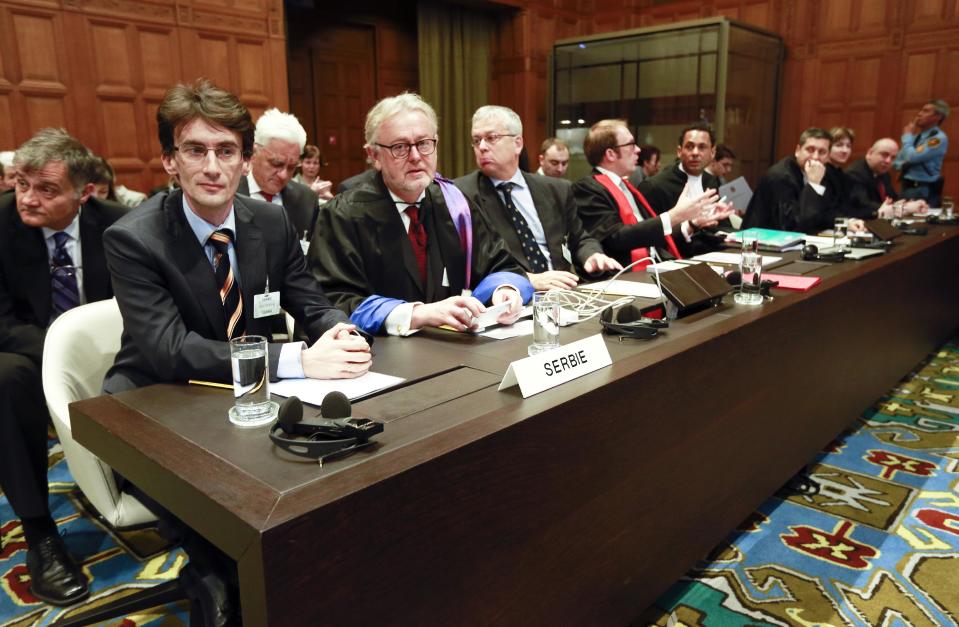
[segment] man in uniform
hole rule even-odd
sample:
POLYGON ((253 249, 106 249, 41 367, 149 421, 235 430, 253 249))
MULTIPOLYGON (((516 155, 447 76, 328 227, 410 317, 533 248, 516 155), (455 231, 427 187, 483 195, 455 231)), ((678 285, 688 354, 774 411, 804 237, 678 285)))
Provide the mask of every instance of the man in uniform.
POLYGON ((951 111, 945 100, 938 99, 929 101, 923 105, 914 119, 904 127, 901 139, 902 148, 899 152, 894 164, 895 168, 901 172, 901 182, 904 198, 925 199, 929 206, 936 207, 941 206, 941 196, 943 187, 942 170, 943 161, 948 148, 948 138, 940 127, 951 111))

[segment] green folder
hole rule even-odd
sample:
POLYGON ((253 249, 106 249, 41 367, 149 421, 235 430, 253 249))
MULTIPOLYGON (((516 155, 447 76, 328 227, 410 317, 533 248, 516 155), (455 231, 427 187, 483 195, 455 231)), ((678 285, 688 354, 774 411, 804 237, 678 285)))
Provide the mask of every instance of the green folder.
POLYGON ((804 241, 805 235, 804 233, 761 228, 751 228, 731 233, 727 239, 742 243, 743 238, 753 238, 758 239, 760 248, 764 250, 777 251, 781 251, 804 241))

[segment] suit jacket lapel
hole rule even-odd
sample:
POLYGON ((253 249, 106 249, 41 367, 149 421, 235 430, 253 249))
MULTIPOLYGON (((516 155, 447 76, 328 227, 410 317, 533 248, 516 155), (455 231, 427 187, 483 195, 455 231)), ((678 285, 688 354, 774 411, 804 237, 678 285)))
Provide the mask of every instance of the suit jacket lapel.
MULTIPOLYGON (((399 205, 393 201, 380 173, 376 173, 374 183, 378 188, 383 199, 383 207, 385 222, 381 224, 385 232, 378 236, 380 242, 386 242, 393 238, 392 232, 396 227, 406 241, 399 245, 403 265, 407 273, 418 288, 421 294, 425 296, 427 291, 420 276, 419 269, 412 249, 412 245, 409 241, 408 233, 405 229, 398 209, 399 205)), ((418 211, 420 220, 425 225, 423 207, 418 211)), ((428 278, 430 271, 429 256, 428 254, 427 273, 428 278)), ((431 246, 428 233, 427 252, 431 246)), ((383 263, 389 263, 389 259, 384 259, 383 263)))
POLYGON ((203 249, 185 218, 182 191, 176 190, 165 199, 164 208, 167 218, 167 231, 170 238, 169 252, 176 266, 190 285, 195 287, 193 294, 209 323, 211 332, 215 335, 215 339, 226 341, 226 322, 213 269, 203 249))
POLYGON ((481 206, 481 211, 496 228, 498 234, 502 237, 509 252, 525 270, 529 270, 529 263, 523 251, 521 242, 509 216, 501 194, 495 188, 491 180, 480 172, 477 172, 478 179, 477 186, 479 191, 477 195, 481 206))
POLYGON ((241 291, 243 299, 243 311, 247 329, 252 329, 254 295, 262 292, 265 287, 268 260, 261 230, 255 222, 253 211, 239 198, 234 198, 234 208, 237 231, 235 245, 239 267, 239 276, 241 291))
POLYGON ((101 216, 90 201, 82 208, 80 216, 80 225, 83 277, 83 288, 87 303, 111 298, 112 293, 111 285, 102 242, 102 236, 104 229, 101 223, 101 216))
MULTIPOLYGON (((567 227, 562 217, 562 207, 558 206, 559 199, 554 196, 548 195, 546 187, 534 175, 523 173, 524 180, 529 187, 534 206, 534 210, 539 218, 547 243, 547 247, 550 254, 550 261, 554 269, 567 268, 567 263, 562 254, 562 244, 566 242, 567 234, 567 227)), ((524 269, 528 269, 524 263, 524 269)))
POLYGON ((24 225, 17 216, 13 227, 19 232, 13 239, 14 257, 19 260, 22 273, 21 277, 26 295, 39 325, 44 326, 49 322, 52 304, 50 266, 47 249, 42 230, 24 225))

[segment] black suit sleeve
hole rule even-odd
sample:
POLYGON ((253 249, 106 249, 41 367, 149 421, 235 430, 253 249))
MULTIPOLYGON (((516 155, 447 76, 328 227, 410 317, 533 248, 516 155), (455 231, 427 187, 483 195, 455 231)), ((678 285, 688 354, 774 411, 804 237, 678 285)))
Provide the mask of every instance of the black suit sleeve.
POLYGON ((42 358, 45 329, 37 325, 23 322, 16 316, 7 285, 7 277, 0 271, 0 351, 20 354, 28 358, 40 367, 42 358))
POLYGON ((631 250, 638 247, 657 246, 665 246, 665 236, 660 218, 651 218, 632 225, 623 225, 617 210, 602 187, 579 181, 573 185, 573 192, 579 216, 586 231, 601 243, 605 252, 621 261, 628 259, 631 250))
MULTIPOLYGON (((206 338, 187 328, 180 316, 176 303, 161 268, 156 262, 153 251, 149 250, 136 231, 116 225, 105 232, 104 243, 115 292, 124 323, 125 333, 129 335, 159 381, 185 381, 192 379, 219 381, 231 381, 230 351, 228 342, 206 338)), ((271 359, 271 372, 275 373, 273 367, 275 359, 271 359)))
POLYGON ((603 253, 602 245, 586 231, 578 211, 572 185, 562 185, 562 189, 559 193, 561 200, 557 207, 561 210, 568 238, 568 245, 574 261, 577 268, 582 269, 587 260, 596 253, 603 253))
MULTIPOLYGON (((326 295, 340 311, 350 314, 374 291, 368 281, 361 244, 362 239, 354 221, 348 217, 349 204, 346 200, 347 194, 337 196, 324 206, 324 210, 319 213, 317 224, 309 250, 309 265, 316 280, 322 285, 326 295)), ((398 263, 398 260, 381 260, 385 263, 398 263)))

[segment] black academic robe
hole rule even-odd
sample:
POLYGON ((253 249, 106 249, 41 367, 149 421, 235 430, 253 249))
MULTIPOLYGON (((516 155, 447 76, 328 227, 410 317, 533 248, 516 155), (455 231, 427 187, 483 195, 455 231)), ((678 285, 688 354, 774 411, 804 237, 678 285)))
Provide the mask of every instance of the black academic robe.
MULTIPOLYGON (((319 207, 317 194, 306 185, 290 180, 280 193, 284 209, 292 222, 298 237, 309 239, 312 233, 319 207)), ((250 195, 247 177, 241 177, 237 193, 249 197, 250 195)))
MULTIPOLYGON (((104 382, 104 390, 111 393, 161 382, 185 382, 190 379, 231 382, 230 353, 223 308, 212 265, 185 216, 182 190, 154 195, 106 231, 103 241, 124 326, 120 350, 104 382)), ((270 291, 280 293, 280 306, 295 319, 312 343, 338 322, 347 322, 347 318, 331 305, 307 269, 298 237, 287 213, 277 205, 238 195, 233 199, 236 227, 235 244, 246 334, 269 336, 273 317, 254 318, 254 296, 264 292, 268 281, 270 291)), ((275 380, 281 344, 269 344, 270 374, 275 380)))
POLYGON ((804 183, 803 174, 794 155, 790 155, 772 166, 761 178, 745 214, 742 225, 743 229, 755 227, 809 233, 832 228, 837 211, 836 204, 836 191, 829 188, 829 180, 824 176, 822 183, 826 188, 825 194, 820 195, 808 184, 804 183))
MULTIPOLYGON (((624 266, 631 263, 631 251, 636 248, 653 246, 666 251, 666 239, 660 217, 649 216, 640 199, 636 198, 637 205, 643 219, 633 225, 625 225, 622 221, 615 198, 592 176, 599 172, 595 169, 592 174, 574 183, 573 192, 579 216, 588 234, 600 242, 606 254, 620 262, 624 266)), ((673 224, 673 240, 684 255, 684 241, 680 224, 673 224)))
POLYGON ((897 200, 898 196, 893 186, 890 174, 886 172, 877 176, 871 169, 865 159, 861 158, 853 163, 846 169, 845 173, 849 183, 849 200, 846 206, 846 215, 866 219, 875 218, 879 207, 883 204, 883 200, 879 192, 879 183, 881 182, 888 197, 897 200))
POLYGON ((473 238, 471 282, 465 285, 466 256, 438 183, 430 183, 419 209, 419 217, 427 233, 427 279, 424 286, 401 216, 381 177, 378 173, 326 204, 320 215, 309 252, 310 267, 333 303, 349 315, 368 297, 374 295, 411 302, 433 302, 460 295, 464 288, 474 289, 483 278, 494 272, 512 272, 525 277, 522 268, 507 251, 501 238, 495 236, 487 221, 475 207, 471 207, 473 238))
MULTIPOLYGON (((600 244, 586 233, 577 212, 570 181, 533 174, 522 173, 527 185, 546 237, 549 256, 553 269, 571 271, 572 267, 563 254, 563 245, 566 245, 577 269, 581 271, 587 259, 594 254, 603 252, 600 244)), ((508 214, 502 196, 494 187, 490 179, 478 170, 457 179, 455 183, 473 204, 477 206, 503 241, 515 260, 529 273, 531 268, 517 233, 508 214)))
MULTIPOLYGON (((671 209, 677 204, 688 179, 688 175, 680 168, 680 162, 676 161, 654 176, 644 179, 638 188, 658 215, 671 209)), ((718 248, 722 238, 715 235, 715 229, 708 230, 698 230, 693 234, 692 241, 684 244, 681 250, 685 256, 704 253, 718 248)), ((703 170, 702 181, 703 191, 720 188, 720 180, 710 172, 703 170)), ((718 228, 727 232, 733 229, 727 218, 719 223, 718 228)))

